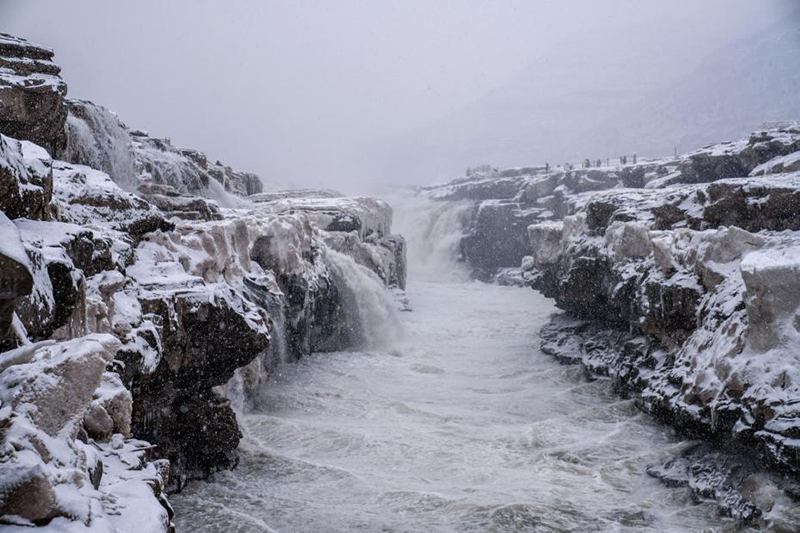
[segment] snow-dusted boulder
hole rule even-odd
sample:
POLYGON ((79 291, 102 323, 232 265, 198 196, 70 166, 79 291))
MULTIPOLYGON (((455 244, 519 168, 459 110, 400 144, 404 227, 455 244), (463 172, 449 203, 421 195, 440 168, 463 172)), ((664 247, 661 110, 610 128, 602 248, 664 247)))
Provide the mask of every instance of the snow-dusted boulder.
POLYGON ((162 466, 148 462, 144 442, 126 441, 120 433, 109 444, 98 444, 88 440, 84 431, 85 415, 91 411, 98 390, 108 393, 109 386, 105 384, 105 370, 120 345, 111 335, 94 335, 61 343, 45 342, 25 346, 0 355, 0 416, 3 428, 0 432, 0 516, 15 517, 14 523, 20 526, 48 523, 55 529, 68 529, 72 521, 110 530, 127 527, 135 523, 149 531, 168 531, 170 519, 167 508, 161 505, 161 487, 164 482, 162 466))
POLYGON ((33 219, 46 220, 51 218, 52 175, 51 160, 45 150, 25 141, 19 141, 0 134, 0 209, 11 219, 23 217, 33 219))
POLYGON ((26 220, 18 220, 16 224, 32 268, 34 282, 32 293, 17 301, 16 310, 26 337, 32 340, 39 340, 51 337, 66 339, 85 334, 87 317, 86 306, 86 277, 105 270, 122 269, 130 254, 130 246, 113 234, 107 234, 100 230, 91 230, 72 224, 26 220))
POLYGON ((652 246, 649 234, 649 228, 642 224, 635 222, 621 222, 617 221, 610 225, 604 234, 605 244, 609 254, 614 261, 621 263, 643 259, 650 255, 652 246))
POLYGON ((53 166, 53 196, 61 220, 77 224, 102 226, 132 234, 139 235, 159 229, 168 229, 171 225, 165 221, 163 213, 145 200, 123 190, 104 173, 85 166, 74 165, 56 161, 53 166))
POLYGON ((542 222, 528 226, 528 235, 530 240, 531 256, 533 261, 533 265, 537 268, 545 268, 555 264, 559 260, 562 249, 562 241, 564 230, 564 222, 542 222))
POLYGON ((752 177, 762 176, 770 174, 776 174, 800 171, 800 151, 783 156, 778 156, 755 168, 749 175, 752 177))
POLYGON ((800 308, 800 247, 793 247, 768 249, 750 253, 741 262, 741 273, 745 286, 744 300, 747 308, 749 342, 754 349, 764 351, 775 348, 787 348, 800 342, 798 315, 800 308))
POLYGON ((695 271, 706 290, 712 290, 730 276, 738 269, 741 259, 750 252, 762 248, 767 244, 767 240, 759 235, 748 232, 734 226, 715 231, 705 232, 696 249, 695 271))
POLYGON ((214 201, 199 197, 181 193, 169 185, 146 182, 141 182, 136 192, 148 202, 156 207, 168 217, 175 217, 182 220, 206 221, 223 219, 218 204, 214 201))

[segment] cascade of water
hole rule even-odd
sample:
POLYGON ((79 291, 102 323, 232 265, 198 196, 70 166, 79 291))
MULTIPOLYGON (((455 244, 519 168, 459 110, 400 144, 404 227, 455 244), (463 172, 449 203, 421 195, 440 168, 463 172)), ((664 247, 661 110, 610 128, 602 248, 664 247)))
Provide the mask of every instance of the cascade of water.
POLYGON ((389 344, 398 338, 401 332, 397 306, 385 285, 375 273, 357 263, 350 257, 330 249, 326 249, 327 262, 342 297, 344 311, 348 329, 351 334, 351 341, 355 348, 373 348, 389 344))
POLYGON ((138 182, 130 136, 113 113, 100 107, 89 105, 81 106, 82 118, 70 112, 67 118, 67 146, 63 155, 64 159, 72 163, 81 164, 106 172, 118 185, 127 190, 136 190, 138 182))
POLYGON ((257 405, 264 386, 272 373, 282 365, 289 362, 289 353, 286 336, 286 298, 278 292, 271 291, 262 284, 256 283, 245 277, 244 282, 244 289, 251 299, 267 312, 270 322, 270 345, 259 357, 246 366, 236 370, 234 377, 224 386, 224 395, 231 400, 233 408, 239 413, 245 412, 250 408, 257 405))
POLYGON ((244 198, 237 196, 226 191, 223 185, 214 179, 209 179, 208 190, 202 195, 214 200, 223 208, 245 209, 253 206, 253 204, 244 198))
POLYGON ((459 261, 459 251, 460 241, 464 237, 467 220, 472 207, 469 202, 440 202, 416 195, 407 194, 393 197, 390 202, 394 209, 394 223, 395 231, 405 236, 408 246, 408 271, 412 279, 423 281, 466 281, 470 279, 468 270, 464 264, 459 261))
POLYGON ((285 309, 282 302, 275 299, 276 305, 269 305, 271 342, 269 348, 247 366, 237 369, 232 378, 224 387, 224 394, 231 402, 232 407, 237 413, 242 414, 259 405, 259 398, 264 394, 264 388, 272 373, 276 371, 283 365, 289 362, 289 355, 286 337, 285 322, 285 309))

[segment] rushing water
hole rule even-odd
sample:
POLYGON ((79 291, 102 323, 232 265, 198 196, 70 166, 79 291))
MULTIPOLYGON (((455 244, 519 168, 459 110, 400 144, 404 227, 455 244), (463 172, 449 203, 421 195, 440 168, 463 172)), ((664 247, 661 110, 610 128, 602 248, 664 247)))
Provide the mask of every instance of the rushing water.
POLYGON ((405 338, 388 351, 319 354, 287 367, 268 384, 261 410, 243 416, 242 460, 237 470, 217 474, 211 483, 196 483, 174 498, 180 531, 420 531, 702 531, 729 528, 712 505, 694 505, 684 489, 669 489, 645 475, 645 467, 675 454, 683 445, 668 431, 638 412, 630 402, 614 397, 605 381, 586 381, 578 367, 560 366, 537 349, 537 330, 554 308, 534 291, 476 283, 411 283, 409 294, 415 311, 402 314, 407 329, 405 338))
POLYGON ((281 368, 265 386, 258 409, 239 416, 242 428, 241 463, 235 471, 217 473, 210 483, 195 483, 172 499, 180 532, 350 532, 450 532, 734 531, 735 524, 718 516, 715 504, 695 504, 685 489, 668 488, 645 474, 646 467, 680 453, 686 443, 636 409, 631 401, 614 397, 606 380, 588 381, 579 366, 561 366, 539 350, 538 330, 554 310, 552 303, 531 290, 465 281, 468 273, 454 262, 466 206, 405 200, 397 218, 400 231, 410 237, 409 296, 414 312, 400 314, 401 337, 379 316, 363 325, 374 341, 369 351, 318 354, 281 368))

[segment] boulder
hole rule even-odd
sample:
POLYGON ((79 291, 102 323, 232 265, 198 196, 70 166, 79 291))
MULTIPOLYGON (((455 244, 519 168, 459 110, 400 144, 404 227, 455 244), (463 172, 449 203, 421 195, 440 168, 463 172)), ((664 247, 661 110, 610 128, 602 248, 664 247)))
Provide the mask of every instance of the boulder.
POLYGON ((106 368, 121 345, 112 335, 96 334, 59 343, 47 341, 25 346, 0 354, 0 425, 0 445, 3 450, 3 467, 0 474, 0 515, 14 515, 37 525, 47 525, 56 530, 91 527, 114 532, 135 519, 146 531, 170 531, 169 511, 161 504, 160 486, 165 482, 163 471, 147 458, 148 442, 126 441, 121 434, 116 434, 109 443, 87 442, 87 432, 106 434, 114 429, 93 400, 108 382, 106 368), (125 505, 108 505, 118 501, 125 505))
POLYGON ((10 218, 25 218, 41 220, 51 219, 51 201, 53 185, 52 161, 45 150, 28 142, 20 141, 0 135, 0 209, 10 218))
POLYGON ((540 268, 547 268, 556 264, 560 258, 562 247, 562 240, 564 232, 564 222, 543 222, 528 226, 528 234, 530 242, 531 256, 533 260, 533 266, 540 268))
POLYGON ((217 203, 198 196, 193 196, 181 193, 169 185, 159 184, 144 181, 139 184, 137 193, 148 202, 156 207, 167 216, 178 218, 182 220, 195 221, 204 221, 219 220, 223 218, 217 203))
POLYGON ((798 313, 800 309, 800 247, 792 247, 771 249, 752 252, 741 261, 741 273, 746 290, 744 296, 748 319, 748 338, 751 346, 761 352, 774 348, 789 346, 800 338, 798 327, 798 313))
POLYGON ((120 188, 107 174, 88 167, 56 161, 53 165, 54 185, 54 200, 61 220, 76 224, 101 226, 135 235, 139 235, 160 229, 165 231, 173 226, 165 221, 163 213, 145 200, 120 188))

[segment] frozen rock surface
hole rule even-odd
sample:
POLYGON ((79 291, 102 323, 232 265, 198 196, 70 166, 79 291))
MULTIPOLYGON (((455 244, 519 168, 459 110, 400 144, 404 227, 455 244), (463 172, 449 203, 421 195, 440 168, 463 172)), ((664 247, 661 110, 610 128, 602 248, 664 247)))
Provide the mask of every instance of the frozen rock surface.
POLYGON ((32 141, 52 152, 61 148, 65 141, 64 126, 67 115, 64 101, 67 91, 67 86, 60 76, 60 67, 53 62, 53 51, 20 38, 0 33, 0 117, 0 129, 4 134, 17 139, 32 141))
POLYGON ((371 198, 346 198, 332 191, 299 190, 264 193, 260 178, 209 160, 204 154, 127 127, 111 112, 88 101, 64 100, 66 90, 48 51, 11 37, 0 36, 0 275, 0 522, 4 531, 46 526, 55 531, 170 531, 172 514, 165 492, 181 489, 187 482, 236 465, 240 432, 235 413, 253 404, 274 368, 309 353, 369 345, 391 334, 405 281, 405 240, 391 233, 392 212, 387 203, 371 198))
POLYGON ((246 196, 259 193, 264 189, 261 180, 254 174, 236 171, 222 163, 210 161, 204 153, 191 149, 173 147, 169 139, 159 139, 151 137, 143 130, 131 130, 112 112, 91 102, 79 100, 66 100, 66 106, 69 111, 67 119, 67 145, 61 158, 67 161, 92 167, 108 174, 124 188, 134 191, 141 182, 168 185, 181 193, 199 196, 212 197, 217 193, 214 189, 214 183, 220 184, 220 190, 239 196, 246 196))
POLYGON ((111 335, 95 334, 58 343, 45 341, 0 354, 0 417, 2 424, 0 435, 0 518, 4 531, 28 531, 30 526, 47 524, 54 530, 72 530, 75 524, 104 531, 123 530, 134 527, 146 531, 166 531, 170 528, 171 511, 161 491, 166 479, 165 464, 150 460, 150 446, 145 442, 130 439, 122 432, 130 423, 130 396, 115 376, 105 371, 119 347, 119 341, 111 335), (90 436, 92 410, 104 409, 105 404, 114 414, 103 439, 96 440, 90 436))
POLYGON ((51 203, 53 188, 52 161, 46 151, 25 141, 18 141, 0 134, 0 209, 10 218, 26 218, 44 220, 51 218, 51 203))
MULTIPOLYGON (((559 220, 576 211, 577 207, 600 191, 608 191, 612 200, 616 189, 636 189, 638 195, 658 201, 659 195, 676 191, 687 191, 691 188, 676 186, 717 182, 726 179, 787 173, 795 169, 800 148, 800 122, 787 122, 767 125, 761 130, 753 133, 749 139, 712 145, 679 157, 623 163, 619 161, 586 161, 581 169, 570 165, 555 167, 544 166, 515 168, 500 170, 486 167, 471 171, 468 176, 448 183, 420 188, 419 194, 441 201, 469 201, 473 206, 461 244, 461 256, 478 278, 489 279, 501 269, 518 266, 523 258, 533 252, 527 234, 528 226, 542 221, 559 220)), ((750 205, 748 210, 743 207, 738 188, 730 184, 707 189, 717 207, 709 209, 707 220, 713 224, 737 224, 742 218, 750 218, 755 228, 784 227, 772 222, 771 209, 750 205)), ((616 208, 594 201, 587 213, 591 223, 602 223, 616 208)), ((671 216, 684 216, 674 213, 673 202, 661 202, 661 207, 654 214, 662 224, 671 225, 671 216)), ((791 210, 791 201, 781 206, 779 195, 774 195, 769 205, 791 210)), ((751 190, 760 182, 752 182, 747 188, 751 190)), ((786 183, 789 190, 796 184, 786 183)))

